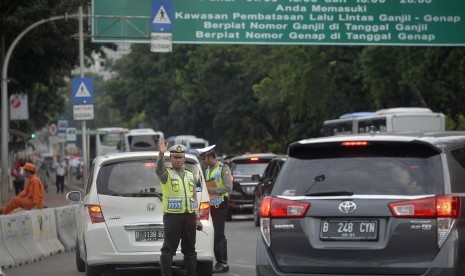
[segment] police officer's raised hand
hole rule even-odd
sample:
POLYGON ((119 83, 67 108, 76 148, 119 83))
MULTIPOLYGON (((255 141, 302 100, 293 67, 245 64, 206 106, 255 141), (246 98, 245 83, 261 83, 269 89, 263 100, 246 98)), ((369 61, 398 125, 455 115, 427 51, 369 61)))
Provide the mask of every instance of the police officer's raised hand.
POLYGON ((158 140, 158 146, 160 154, 164 154, 167 150, 167 146, 165 141, 164 138, 160 137, 158 140))

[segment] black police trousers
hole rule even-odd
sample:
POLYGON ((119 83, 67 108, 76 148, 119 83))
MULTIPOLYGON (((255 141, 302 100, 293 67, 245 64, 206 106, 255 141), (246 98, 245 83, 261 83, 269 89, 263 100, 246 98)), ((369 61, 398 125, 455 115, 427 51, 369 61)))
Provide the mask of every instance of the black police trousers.
POLYGON ((227 215, 228 209, 228 199, 225 199, 218 207, 212 206, 210 208, 214 229, 214 248, 215 258, 217 262, 223 264, 227 264, 227 258, 228 260, 227 251, 227 241, 225 235, 225 223, 227 215))
POLYGON ((176 254, 176 250, 181 242, 181 251, 184 256, 184 261, 186 268, 186 275, 196 275, 196 264, 197 254, 195 250, 196 236, 196 217, 194 213, 190 214, 185 213, 181 214, 175 214, 165 213, 163 217, 164 227, 164 241, 161 250, 161 255, 160 259, 162 271, 162 275, 171 275, 172 258, 176 254))

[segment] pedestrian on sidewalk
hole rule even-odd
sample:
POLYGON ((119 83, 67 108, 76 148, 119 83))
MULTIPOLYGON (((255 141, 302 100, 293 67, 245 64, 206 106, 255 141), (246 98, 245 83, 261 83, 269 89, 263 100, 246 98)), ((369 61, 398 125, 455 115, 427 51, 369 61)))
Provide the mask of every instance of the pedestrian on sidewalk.
POLYGON ((13 184, 15 191, 15 195, 17 195, 24 189, 25 179, 25 175, 22 166, 24 166, 25 161, 24 163, 23 159, 17 159, 11 171, 11 175, 13 178, 13 184))
POLYGON ((39 178, 42 180, 45 190, 46 193, 48 193, 48 187, 50 182, 50 176, 51 174, 49 165, 46 164, 48 163, 44 160, 45 161, 40 162, 39 168, 37 173, 38 173, 39 178))
POLYGON ((53 168, 55 172, 56 176, 56 182, 57 194, 61 192, 63 195, 64 191, 64 185, 66 170, 66 166, 67 168, 66 162, 62 160, 60 155, 57 155, 57 159, 55 163, 53 164, 53 168))

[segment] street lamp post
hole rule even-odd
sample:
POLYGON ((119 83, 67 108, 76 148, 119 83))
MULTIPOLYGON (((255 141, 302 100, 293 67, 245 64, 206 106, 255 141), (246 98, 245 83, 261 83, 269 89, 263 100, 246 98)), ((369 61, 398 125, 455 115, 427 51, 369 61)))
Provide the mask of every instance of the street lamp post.
POLYGON ((7 83, 8 79, 8 66, 10 58, 14 49, 17 44, 29 31, 42 24, 52 21, 65 19, 66 21, 68 18, 77 19, 82 16, 82 7, 80 7, 80 13, 76 14, 56 16, 38 21, 32 24, 16 37, 10 46, 5 56, 2 68, 1 85, 1 156, 1 201, 5 203, 8 199, 7 195, 8 193, 8 177, 9 173, 8 168, 8 148, 9 128, 8 124, 9 120, 8 107, 8 87, 7 83))

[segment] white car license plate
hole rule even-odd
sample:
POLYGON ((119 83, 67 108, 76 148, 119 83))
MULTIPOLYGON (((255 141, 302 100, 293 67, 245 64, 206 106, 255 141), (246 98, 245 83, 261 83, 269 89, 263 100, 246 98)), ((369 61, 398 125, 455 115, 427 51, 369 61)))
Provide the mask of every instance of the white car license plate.
POLYGON ((143 242, 148 241, 146 242, 153 241, 159 241, 164 239, 164 230, 138 230, 136 231, 135 232, 135 241, 138 242, 143 242))
POLYGON ((378 236, 378 220, 321 220, 320 239, 323 240, 377 240, 378 236))

